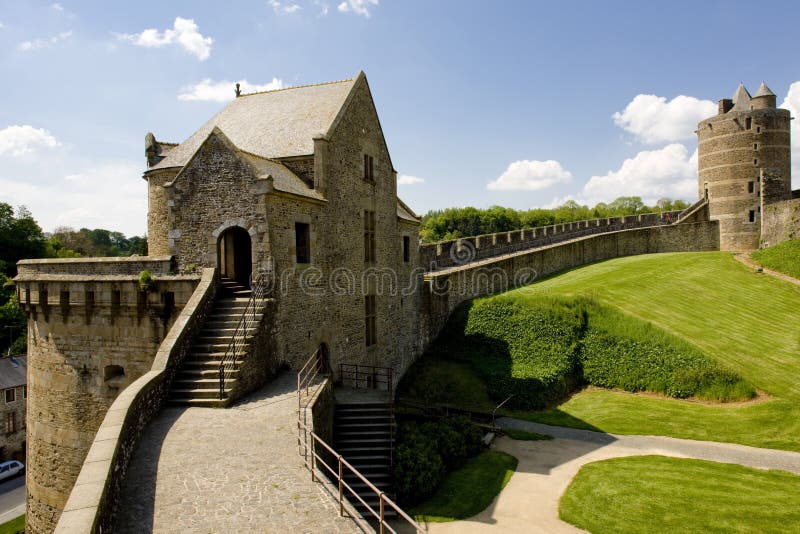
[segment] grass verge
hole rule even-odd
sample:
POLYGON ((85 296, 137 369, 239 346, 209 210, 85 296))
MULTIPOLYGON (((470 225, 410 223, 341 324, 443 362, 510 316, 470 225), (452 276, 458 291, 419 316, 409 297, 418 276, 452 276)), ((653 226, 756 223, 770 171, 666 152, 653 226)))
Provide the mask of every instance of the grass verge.
POLYGON ((790 525, 800 525, 800 476, 780 471, 766 471, 729 464, 656 456, 642 456, 606 460, 588 464, 581 469, 561 499, 559 509, 561 519, 595 534, 625 532, 650 533, 675 532, 786 532, 790 525))
POLYGON ((25 516, 24 514, 20 516, 0 525, 0 534, 17 534, 25 531, 25 516))
POLYGON ((436 522, 445 522, 468 518, 477 514, 487 508, 509 481, 516 468, 518 461, 514 456, 499 451, 487 450, 470 460, 461 468, 448 474, 436 493, 429 499, 411 509, 411 514, 417 521, 436 522))
POLYGON ((507 429, 503 429, 503 433, 507 436, 514 440, 529 441, 535 441, 550 440, 554 438, 549 435, 526 431, 506 428, 507 429))
POLYGON ((795 278, 800 279, 800 239, 796 239, 783 242, 777 245, 759 250, 752 253, 751 257, 761 265, 766 268, 786 274, 795 278))

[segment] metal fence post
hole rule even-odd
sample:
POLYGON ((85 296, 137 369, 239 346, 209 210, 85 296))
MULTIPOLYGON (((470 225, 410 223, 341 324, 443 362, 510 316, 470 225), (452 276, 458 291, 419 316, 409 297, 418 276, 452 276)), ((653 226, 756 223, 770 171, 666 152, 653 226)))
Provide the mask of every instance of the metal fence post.
POLYGON ((384 528, 385 530, 384 521, 385 515, 384 492, 380 492, 379 496, 380 522, 380 526, 379 530, 380 534, 384 534, 384 528))
POLYGON ((342 456, 340 453, 338 456, 338 479, 339 497, 340 517, 344 517, 343 502, 343 467, 342 456))
POLYGON ((312 482, 316 482, 315 470, 316 466, 315 442, 313 433, 311 435, 311 470, 312 482))

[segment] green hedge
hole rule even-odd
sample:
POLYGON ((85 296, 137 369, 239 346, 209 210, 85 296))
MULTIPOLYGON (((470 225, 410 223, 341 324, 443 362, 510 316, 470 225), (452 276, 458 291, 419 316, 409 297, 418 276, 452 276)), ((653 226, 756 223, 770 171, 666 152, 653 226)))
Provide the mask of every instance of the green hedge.
MULTIPOLYGON (((427 356, 466 362, 485 384, 487 393, 496 403, 513 394, 508 408, 538 409, 557 404, 583 383, 635 392, 650 391, 681 398, 693 397, 721 401, 750 399, 755 395, 754 389, 736 374, 721 367, 689 343, 650 324, 584 297, 574 298, 539 297, 525 300, 511 296, 498 296, 469 302, 457 309, 427 356)), ((443 381, 440 388, 444 390, 458 385, 443 381)), ((400 386, 407 391, 416 389, 407 383, 400 386)), ((454 398, 453 392, 445 391, 447 397, 454 398)))
POLYGON ((439 486, 447 473, 463 466, 468 459, 478 454, 482 449, 482 431, 467 418, 461 415, 440 420, 421 423, 410 421, 403 422, 398 425, 398 440, 394 458, 394 480, 399 502, 405 506, 417 503, 432 495, 439 486))

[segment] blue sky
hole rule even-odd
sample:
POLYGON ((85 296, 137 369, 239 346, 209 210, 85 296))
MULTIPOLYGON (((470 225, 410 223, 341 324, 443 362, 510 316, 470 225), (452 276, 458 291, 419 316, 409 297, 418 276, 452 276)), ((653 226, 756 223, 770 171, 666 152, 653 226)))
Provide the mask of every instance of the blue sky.
MULTIPOLYGON (((753 93, 764 79, 787 108, 800 107, 800 60, 795 46, 800 3, 771 1, 769 18, 754 2, 510 2, 351 0, 243 0, 225 5, 219 2, 0 1, 0 8, 0 201, 27 205, 47 232, 60 225, 102 227, 140 235, 146 231, 146 184, 142 179, 145 132, 152 131, 159 140, 181 142, 225 104, 235 81, 247 81, 250 86, 282 87, 349 78, 363 68, 370 82, 394 164, 402 179, 397 192, 417 213, 443 207, 504 205, 519 208, 555 205, 569 198, 591 204, 634 193, 652 201, 662 196, 696 199, 695 125, 715 110, 717 98, 730 97, 741 80, 753 93)), ((794 135, 795 163, 800 161, 800 135, 794 135)))

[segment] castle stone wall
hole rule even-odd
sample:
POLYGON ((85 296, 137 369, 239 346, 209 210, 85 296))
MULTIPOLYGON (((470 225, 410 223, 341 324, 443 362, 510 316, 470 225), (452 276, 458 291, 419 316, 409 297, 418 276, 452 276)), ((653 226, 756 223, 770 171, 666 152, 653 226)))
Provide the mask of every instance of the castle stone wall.
POLYGON ((435 339, 450 314, 458 304, 472 298, 498 293, 524 285, 551 274, 599 261, 623 256, 667 252, 687 252, 719 250, 719 222, 712 221, 635 229, 590 236, 565 243, 556 244, 528 252, 522 251, 492 260, 426 274, 424 323, 429 330, 425 333, 426 344, 435 339))
POLYGON ((800 198, 790 199, 792 200, 763 205, 763 220, 761 230, 761 246, 765 247, 774 245, 787 240, 800 238, 800 198))
POLYGON ((106 262, 100 259, 56 260, 25 260, 18 265, 19 274, 15 279, 20 305, 28 315, 28 387, 27 444, 29 452, 27 470, 27 528, 32 532, 51 532, 61 512, 97 430, 109 406, 123 389, 150 369, 156 350, 198 282, 198 277, 158 275, 148 292, 139 288, 138 272, 144 268, 157 273, 169 272, 170 260, 129 259, 121 261, 113 258, 106 262))

